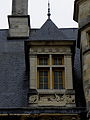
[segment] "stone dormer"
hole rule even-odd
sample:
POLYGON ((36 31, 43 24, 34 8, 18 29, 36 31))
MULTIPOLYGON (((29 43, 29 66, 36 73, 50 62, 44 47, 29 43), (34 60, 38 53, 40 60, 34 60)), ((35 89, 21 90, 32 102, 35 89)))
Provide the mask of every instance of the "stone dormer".
POLYGON ((38 107, 42 106, 51 107, 49 106, 55 107, 59 106, 60 107, 74 107, 76 106, 75 99, 75 91, 73 88, 73 62, 75 46, 75 41, 74 39, 70 39, 60 30, 58 28, 52 21, 51 19, 48 19, 42 27, 37 31, 36 32, 31 40, 27 42, 27 44, 29 48, 29 66, 30 68, 29 86, 30 91, 29 96, 29 106, 34 106, 38 107))

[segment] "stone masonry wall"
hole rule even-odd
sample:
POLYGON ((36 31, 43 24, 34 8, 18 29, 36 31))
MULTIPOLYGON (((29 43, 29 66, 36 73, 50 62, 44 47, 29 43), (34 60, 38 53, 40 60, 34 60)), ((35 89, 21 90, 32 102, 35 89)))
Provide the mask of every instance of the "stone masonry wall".
POLYGON ((80 21, 90 15, 90 0, 82 0, 84 1, 80 2, 79 7, 78 20, 80 21))

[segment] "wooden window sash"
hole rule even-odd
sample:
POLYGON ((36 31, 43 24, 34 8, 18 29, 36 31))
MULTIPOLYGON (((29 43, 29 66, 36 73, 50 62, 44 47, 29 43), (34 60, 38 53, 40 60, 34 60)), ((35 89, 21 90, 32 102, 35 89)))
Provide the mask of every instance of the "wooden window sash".
POLYGON ((62 55, 56 55, 54 56, 53 54, 52 61, 52 65, 62 65, 64 64, 64 56, 62 55), (58 62, 58 64, 55 64, 55 58, 57 58, 58 62), (62 63, 61 61, 62 64, 60 64, 60 59, 59 61, 60 57, 62 59, 62 63))
POLYGON ((50 63, 49 56, 37 56, 37 64, 40 65, 49 65, 50 63), (44 59, 47 58, 47 64, 44 64, 44 61, 42 59, 42 64, 40 64, 40 58, 44 59))
MULTIPOLYGON (((42 83, 43 87, 42 89, 44 89, 44 84, 47 84, 48 86, 47 90, 48 89, 50 88, 50 71, 48 70, 42 70, 38 70, 37 75, 38 76, 37 79, 38 77, 37 82, 37 88, 40 89, 40 85, 39 87, 40 83, 40 79, 38 78, 40 78, 39 73, 41 71, 41 72, 46 71, 48 72, 48 77, 47 75, 48 80, 48 81, 49 82, 45 83, 46 82, 42 83)), ((41 76, 42 78, 44 77, 42 76, 41 76)))
MULTIPOLYGON (((65 88, 65 84, 64 75, 64 70, 56 70, 57 71, 61 71, 62 73, 62 80, 63 90, 65 88)), ((54 74, 55 70, 54 69, 52 72, 52 88, 55 89, 54 86, 54 74)), ((56 88, 59 89, 59 88, 60 87, 56 88)), ((59 84, 60 86, 60 83, 59 84)))

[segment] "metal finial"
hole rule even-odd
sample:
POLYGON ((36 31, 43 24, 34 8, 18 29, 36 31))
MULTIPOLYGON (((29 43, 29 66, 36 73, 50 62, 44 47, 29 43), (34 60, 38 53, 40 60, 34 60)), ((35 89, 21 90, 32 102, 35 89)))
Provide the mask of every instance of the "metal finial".
POLYGON ((48 18, 49 20, 51 15, 50 12, 50 4, 49 0, 48 1, 48 12, 47 16, 48 14, 48 18))

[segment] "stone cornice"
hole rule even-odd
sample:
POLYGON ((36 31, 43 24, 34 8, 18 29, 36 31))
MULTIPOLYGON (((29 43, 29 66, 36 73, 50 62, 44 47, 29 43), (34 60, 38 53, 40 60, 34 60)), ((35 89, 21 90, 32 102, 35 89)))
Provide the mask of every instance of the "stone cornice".
POLYGON ((52 114, 56 113, 63 114, 61 113, 66 114, 72 115, 75 114, 81 114, 83 112, 84 113, 88 112, 86 110, 86 108, 82 108, 76 107, 77 108, 73 107, 75 108, 71 107, 73 108, 59 107, 35 107, 31 108, 33 107, 29 108, 30 107, 26 108, 0 108, 0 115, 3 115, 1 116, 6 115, 15 115, 13 114, 18 115, 23 115, 24 114, 25 115, 30 114, 28 115, 36 114, 40 114, 41 112, 45 114, 47 113, 51 114, 54 113, 52 114))

